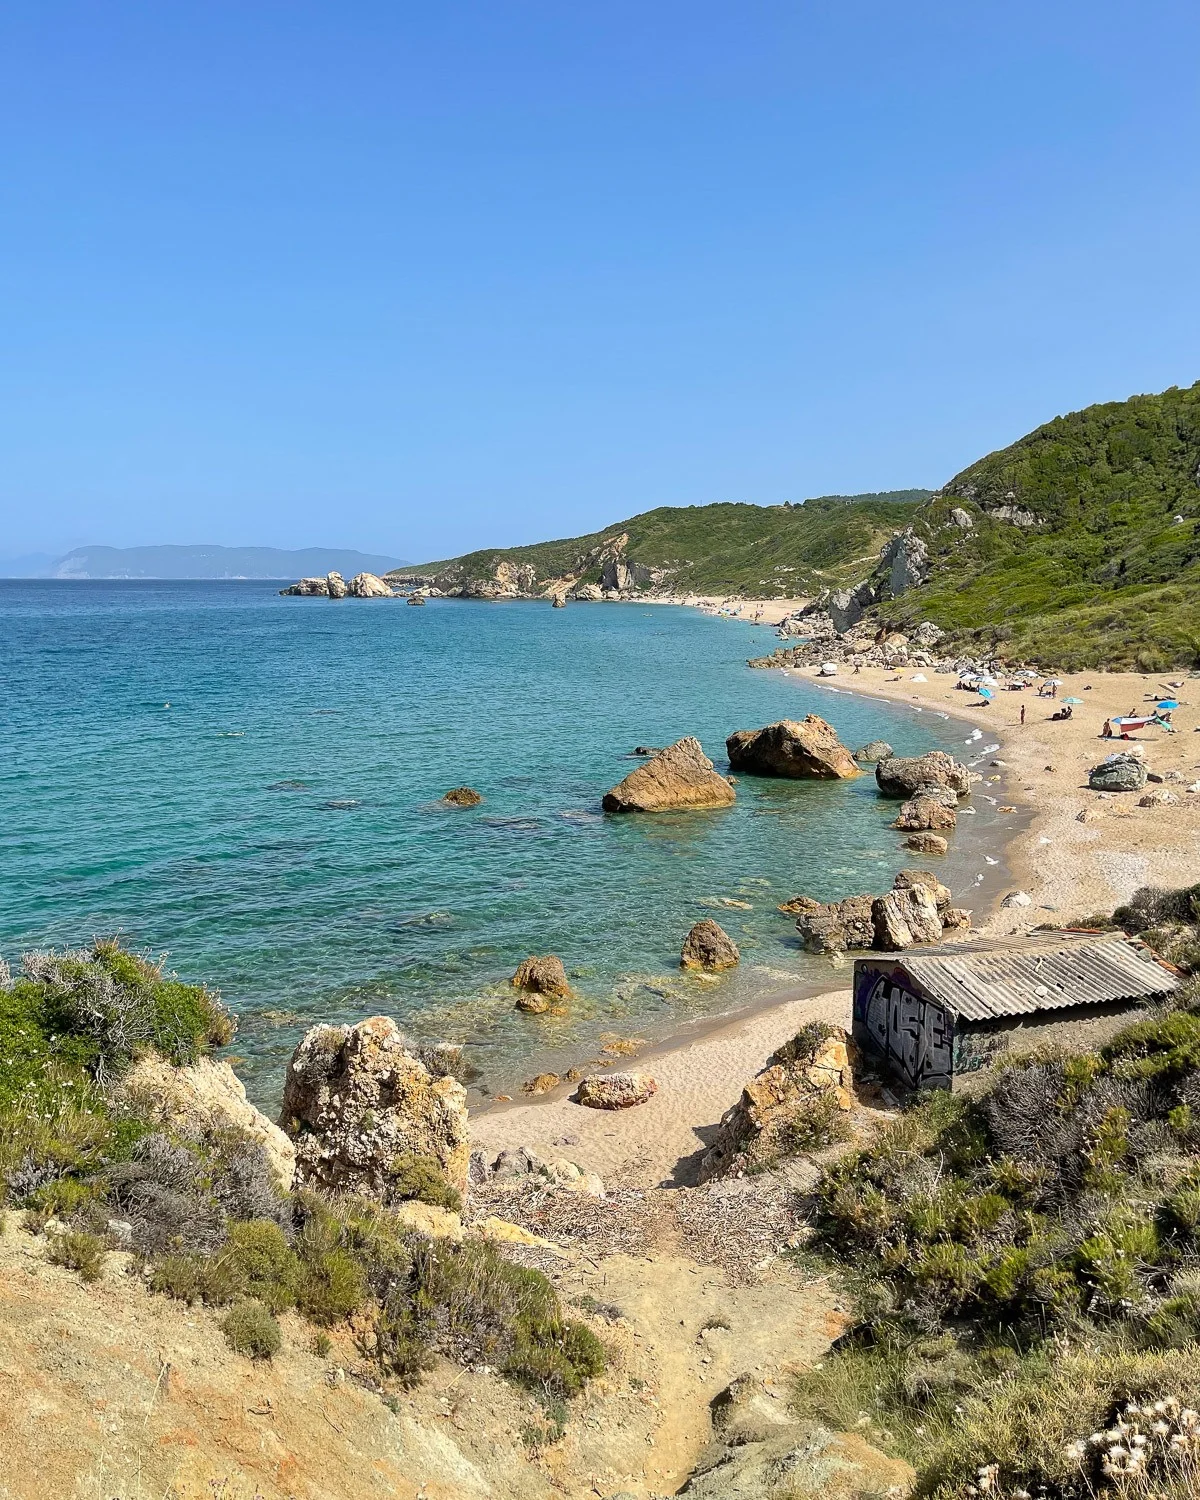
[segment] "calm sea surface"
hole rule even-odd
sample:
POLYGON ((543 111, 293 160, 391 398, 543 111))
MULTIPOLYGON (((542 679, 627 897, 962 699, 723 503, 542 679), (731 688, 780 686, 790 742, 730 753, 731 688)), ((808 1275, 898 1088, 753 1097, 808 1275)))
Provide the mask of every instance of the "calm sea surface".
MULTIPOLYGON (((416 1035, 465 1041, 486 1089, 507 1089, 532 1071, 586 1058, 607 1033, 660 1038, 686 1021, 732 1009, 771 988, 829 974, 827 963, 803 955, 776 903, 800 891, 828 898, 886 886, 905 860, 871 776, 839 785, 739 779, 737 806, 716 812, 613 819, 599 813, 601 794, 636 765, 628 751, 695 733, 721 768, 728 732, 815 710, 831 720, 850 746, 881 736, 906 754, 938 746, 965 754, 963 726, 744 666, 774 643, 769 630, 671 607, 434 601, 421 610, 390 601, 280 599, 271 583, 0 582, 0 949, 11 961, 32 944, 77 944, 108 932, 160 952, 183 978, 213 983, 240 1017, 239 1070, 260 1103, 278 1099, 285 1060, 306 1024, 389 1012, 416 1035), (565 1019, 515 1014, 506 978, 529 952, 561 954, 579 994, 565 1019), (683 934, 704 914, 714 915, 742 947, 742 967, 717 981, 686 977, 676 967, 683 934), (439 797, 460 783, 477 787, 487 800, 475 810, 445 809, 439 797)), ((965 892, 1001 836, 983 801, 975 818, 963 818, 942 878, 965 892)))

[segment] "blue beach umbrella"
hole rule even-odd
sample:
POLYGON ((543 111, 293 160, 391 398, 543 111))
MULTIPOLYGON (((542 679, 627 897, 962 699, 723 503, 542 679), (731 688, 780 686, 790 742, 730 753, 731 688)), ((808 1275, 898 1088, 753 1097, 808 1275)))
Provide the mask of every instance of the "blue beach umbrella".
POLYGON ((1156 708, 1160 710, 1173 710, 1179 706, 1177 701, 1173 700, 1165 700, 1156 704, 1156 708))
POLYGON ((993 690, 987 687, 981 687, 979 690, 980 696, 990 700, 993 696, 993 690))
POLYGON ((1082 705, 1083 700, 1077 697, 1072 696, 1068 696, 1060 700, 1060 701, 1066 704, 1075 705, 1082 705))

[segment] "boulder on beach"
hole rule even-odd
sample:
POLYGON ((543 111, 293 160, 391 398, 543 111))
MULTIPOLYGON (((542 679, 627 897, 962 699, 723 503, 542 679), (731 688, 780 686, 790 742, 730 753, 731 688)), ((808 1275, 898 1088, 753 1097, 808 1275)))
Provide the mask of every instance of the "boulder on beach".
POLYGON ((727 738, 726 747, 732 771, 755 775, 803 779, 849 779, 862 774, 854 758, 841 742, 832 726, 817 715, 808 714, 803 721, 782 720, 759 729, 737 731, 727 738))
POLYGON ((685 737, 652 757, 633 771, 605 795, 602 805, 605 811, 613 813, 644 812, 715 808, 732 804, 736 796, 733 786, 715 771, 697 739, 685 737))
POLYGON ((632 1072, 620 1072, 586 1078, 580 1082, 573 1098, 579 1105, 604 1110, 619 1110, 646 1103, 657 1091, 657 1082, 648 1075, 632 1072))
POLYGON ((692 926, 684 941, 680 961, 680 968, 713 971, 723 970, 736 966, 740 960, 739 948, 713 919, 705 919, 692 926))
POLYGON ((713 1143, 702 1159, 701 1172, 705 1178, 742 1172, 768 1165, 782 1154, 791 1154, 797 1137, 803 1138, 806 1122, 812 1118, 814 1105, 830 1100, 840 1114, 853 1109, 853 1041, 841 1026, 813 1022, 773 1053, 764 1068, 744 1088, 740 1098, 722 1117, 713 1143))
POLYGON ((907 832, 921 832, 935 830, 947 830, 955 828, 957 823, 957 812, 953 806, 947 806, 942 799, 920 794, 903 803, 897 817, 891 825, 895 829, 907 832))
POLYGON ((948 841, 943 836, 929 831, 913 833, 904 842, 905 847, 916 852, 938 855, 947 855, 949 846, 948 841))
POLYGON ((1130 753, 1118 752, 1091 768, 1088 774, 1088 785, 1092 790, 1112 792, 1139 791, 1146 786, 1148 778, 1146 765, 1140 756, 1130 753))
POLYGON ((452 789, 445 794, 441 800, 448 805, 460 807, 471 807, 479 805, 484 800, 481 794, 471 787, 463 786, 452 789))
POLYGON ((910 799, 927 787, 942 787, 951 791, 960 798, 970 791, 970 769, 943 751, 935 750, 918 757, 890 757, 879 762, 875 772, 878 789, 886 796, 910 799))
POLYGON ((548 996, 568 997, 571 993, 565 969, 561 959, 554 955, 529 956, 519 965, 510 982, 513 987, 533 994, 548 996))
POLYGON ((888 742, 881 740, 874 740, 860 747, 854 753, 855 762, 866 763, 875 763, 895 757, 893 748, 888 742))
POLYGON ((465 1189, 470 1151, 465 1089, 452 1077, 435 1078, 409 1049, 394 1021, 380 1015, 352 1026, 318 1025, 305 1033, 289 1062, 285 1078, 281 1125, 295 1144, 297 1184, 311 1184, 326 1191, 359 1193, 387 1201, 393 1194, 396 1160, 413 1156, 432 1159, 454 1187, 465 1189))

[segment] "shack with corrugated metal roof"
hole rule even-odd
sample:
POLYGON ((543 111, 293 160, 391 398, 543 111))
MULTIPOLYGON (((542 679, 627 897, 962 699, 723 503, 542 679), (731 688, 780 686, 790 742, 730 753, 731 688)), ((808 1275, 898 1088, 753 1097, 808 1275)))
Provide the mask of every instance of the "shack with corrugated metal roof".
POLYGON ((854 967, 853 1035, 861 1050, 910 1087, 952 1089, 1004 1051, 1054 1040, 1092 1046, 1127 1020, 1130 1013, 1166 998, 1180 982, 1174 971, 1155 958, 1148 948, 1120 933, 1056 932, 958 945, 939 945, 890 954, 873 953, 857 958, 854 967))

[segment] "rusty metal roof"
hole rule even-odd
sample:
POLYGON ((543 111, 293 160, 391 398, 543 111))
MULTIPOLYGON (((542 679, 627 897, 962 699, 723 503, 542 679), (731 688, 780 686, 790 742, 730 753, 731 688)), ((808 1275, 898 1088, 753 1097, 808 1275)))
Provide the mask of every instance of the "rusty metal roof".
POLYGON ((970 1020, 984 1020, 1131 999, 1145 999, 1170 993, 1181 983, 1177 975, 1155 959, 1148 949, 1120 934, 1074 934, 1062 932, 962 946, 941 946, 892 955, 929 996, 954 1015, 970 1020))

